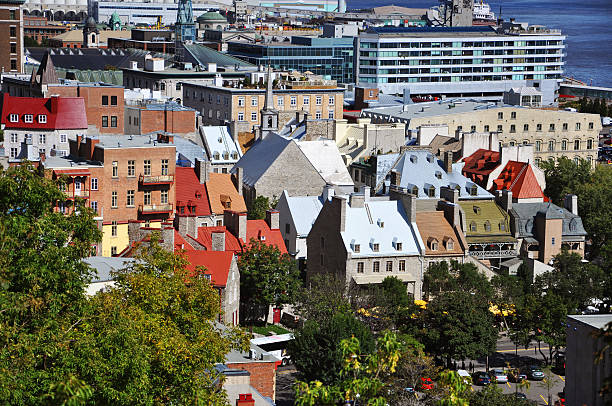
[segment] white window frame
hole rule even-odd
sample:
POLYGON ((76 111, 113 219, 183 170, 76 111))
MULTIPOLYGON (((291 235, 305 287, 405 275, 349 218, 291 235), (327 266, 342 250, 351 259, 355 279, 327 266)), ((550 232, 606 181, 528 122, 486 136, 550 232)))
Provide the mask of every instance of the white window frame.
POLYGON ((60 143, 66 143, 67 141, 67 135, 65 134, 60 134, 60 143))
POLYGON ((331 106, 335 105, 335 97, 333 96, 329 96, 328 103, 331 106))
POLYGON ((19 115, 17 114, 10 114, 9 117, 9 121, 15 123, 19 122, 19 115))
POLYGON ((316 96, 315 101, 316 105, 322 105, 322 96, 316 96))
POLYGON ((251 112, 251 121, 257 121, 257 112, 251 112))
POLYGON ((244 112, 238 112, 237 117, 238 121, 244 121, 244 112))
POLYGON ((282 96, 278 96, 277 99, 277 106, 284 106, 284 97, 282 96))
POLYGON ((39 114, 38 117, 38 122, 42 124, 48 123, 47 122, 47 116, 43 114, 39 114))
POLYGON ((290 105, 293 107, 297 106, 297 96, 291 96, 290 99, 290 105))
POLYGON ((98 190, 98 178, 91 178, 91 190, 98 190))
POLYGON ((310 102, 310 97, 308 96, 303 96, 303 104, 304 106, 308 106, 310 105, 309 100, 310 102))
POLYGON ((252 96, 251 99, 251 106, 253 107, 257 107, 258 105, 258 97, 256 96, 252 96))
POLYGON ((31 114, 25 114, 24 117, 24 122, 27 123, 33 123, 33 115, 31 114))
POLYGON ((245 105, 245 98, 243 97, 238 97, 238 106, 240 107, 244 107, 245 105))
POLYGON ((11 133, 10 138, 11 136, 11 142, 14 143, 18 143, 19 141, 19 137, 17 133, 11 133))

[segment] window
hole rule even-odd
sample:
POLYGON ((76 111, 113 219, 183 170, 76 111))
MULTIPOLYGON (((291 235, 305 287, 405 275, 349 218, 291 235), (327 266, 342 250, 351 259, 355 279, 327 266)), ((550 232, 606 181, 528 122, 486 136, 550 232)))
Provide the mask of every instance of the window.
POLYGON ((111 194, 111 207, 113 208, 117 208, 117 191, 112 191, 111 194))
POLYGON ((258 105, 258 97, 256 96, 252 97, 251 98, 251 106, 253 106, 254 107, 258 105))
POLYGON ((536 125, 536 131, 541 132, 542 130, 542 124, 540 123, 536 125))
POLYGON ((33 115, 31 114, 25 114, 24 117, 24 122, 27 123, 33 123, 33 115))
POLYGON ((320 245, 321 249, 324 249, 325 247, 325 241, 324 237, 321 237, 320 240, 320 245))
POLYGON ((91 178, 91 190, 98 190, 98 179, 96 178, 91 178))
POLYGON ((238 97, 238 106, 241 107, 245 106, 245 98, 243 97, 238 97))
POLYGON ((373 272, 378 273, 380 270, 380 262, 378 261, 374 261, 373 264, 373 272))
POLYGON ((360 251, 360 244, 354 244, 353 250, 355 253, 359 253, 360 251))
POLYGON ((15 54, 17 53, 17 44, 15 43, 10 43, 10 53, 15 54))
POLYGON ((251 112, 251 121, 257 121, 257 112, 251 112))
POLYGON ((357 273, 364 273, 364 262, 358 262, 357 265, 357 273))
POLYGON ((11 26, 10 29, 10 37, 16 37, 17 35, 16 27, 15 26, 11 26))
POLYGON ((401 242, 397 242, 396 245, 396 249, 397 251, 401 251, 402 249, 402 244, 401 242))
POLYGON ((67 135, 65 134, 60 134, 60 143, 66 143, 67 141, 67 135))
POLYGON ((457 127, 457 131, 461 132, 462 130, 462 126, 460 125, 458 126, 457 127))
POLYGON ((523 128, 523 132, 528 132, 529 130, 529 126, 528 124, 524 124, 523 128))
POLYGON ((511 111, 511 119, 516 119, 517 114, 516 113, 514 110, 512 113, 511 111))
POLYGON ((552 123, 549 126, 549 132, 554 132, 555 130, 555 125, 556 124, 552 123))
POLYGON ((487 220, 484 225, 485 231, 489 232, 490 230, 491 232, 491 225, 489 221, 487 220))
POLYGON ((329 106, 334 106, 335 104, 335 97, 333 96, 329 96, 328 103, 329 106))
POLYGON ((563 123, 562 125, 562 129, 563 131, 567 131, 568 129, 568 125, 567 123, 563 123))
POLYGON ((105 106, 109 105, 109 97, 107 95, 103 95, 102 98, 102 105, 105 106))
POLYGON ((435 187, 433 186, 428 187, 430 188, 425 189, 425 192, 427 196, 432 198, 435 197, 435 187))
POLYGON ((291 227, 289 223, 286 223, 285 228, 285 233, 287 234, 291 233, 290 232, 291 227))
POLYGON ((538 166, 539 168, 541 161, 541 159, 540 158, 536 158, 535 161, 536 166, 538 166))
POLYGON ((160 203, 163 204, 167 204, 168 202, 168 191, 166 190, 162 190, 160 196, 160 203))
POLYGON ((128 190, 127 193, 126 206, 128 207, 132 207, 134 206, 135 192, 134 190, 128 190))
POLYGON ((322 96, 316 96, 316 105, 322 105, 322 96))
POLYGON ((117 178, 118 176, 118 163, 117 161, 113 161, 112 164, 112 176, 113 178, 117 178))
POLYGON ((567 150, 567 140, 562 140, 561 149, 562 150, 564 151, 567 150))
POLYGON ((244 121, 244 113, 242 112, 238 112, 238 113, 237 117, 238 121, 244 121))
POLYGON ((405 260, 400 260, 399 263, 399 271, 404 272, 406 268, 405 267, 405 260))
POLYGON ((15 123, 19 121, 18 114, 10 114, 9 117, 9 121, 15 123))
POLYGON ((17 158, 18 154, 18 148, 11 148, 10 151, 10 157, 13 158, 17 158))
POLYGON ((372 250, 375 252, 379 252, 379 243, 373 243, 372 246, 372 250))
POLYGON ((128 177, 132 177, 135 176, 135 161, 133 160, 128 160, 127 167, 127 175, 128 177))
POLYGON ((593 141, 592 139, 588 139, 587 142, 587 149, 593 149, 593 141))
POLYGON ((16 10, 10 10, 9 15, 9 19, 13 20, 17 19, 16 16, 16 10))
POLYGON ((555 245, 555 237, 552 237, 551 241, 551 245, 555 245))
POLYGON ((297 106, 297 96, 291 96, 290 101, 290 105, 293 107, 297 106))
POLYGON ((175 89, 177 90, 181 90, 181 84, 179 81, 177 84, 176 82, 175 89))
POLYGON ((593 122, 589 122, 588 128, 589 130, 593 130, 594 128, 594 124, 593 122))
POLYGON ((320 111, 316 111, 315 114, 315 119, 319 120, 319 118, 320 120, 322 116, 320 111))
POLYGON ((470 224, 470 230, 471 232, 475 232, 477 231, 477 227, 475 222, 473 220, 470 224))
POLYGON ((497 125, 497 132, 503 132, 503 125, 497 125))
POLYGON ((90 207, 94 213, 97 213, 98 211, 98 205, 97 201, 91 201, 90 203, 90 207))
POLYGON ((305 96, 304 98, 303 96, 303 105, 308 106, 309 104, 309 96, 305 96))
POLYGON ((116 256, 117 254, 117 248, 116 246, 112 246, 111 249, 111 254, 112 256, 116 256))
POLYGON ((108 126, 108 116, 102 116, 102 126, 103 128, 107 128, 108 126))
POLYGON ((279 106, 283 106, 284 104, 284 97, 280 96, 278 96, 277 99, 277 105, 279 106))
POLYGON ((111 116, 111 126, 112 128, 116 128, 117 126, 117 116, 111 116))
POLYGON ((503 112, 498 112, 498 120, 503 120, 503 112))
POLYGON ((164 175, 168 175, 169 164, 169 160, 167 159, 162 159, 161 162, 161 174, 164 175))
POLYGON ((580 148, 580 140, 575 140, 574 143, 574 150, 579 150, 580 148))
POLYGON ((333 110, 329 110, 328 114, 328 118, 330 119, 334 119, 334 112, 333 110))
POLYGON ((146 205, 150 205, 151 203, 151 191, 144 191, 144 204, 146 205))
POLYGON ((323 266, 324 266, 324 256, 322 253, 320 256, 320 265, 323 266))
POLYGON ((548 146, 548 150, 550 151, 554 151, 555 146, 555 142, 556 141, 552 140, 550 142, 549 140, 548 146))
POLYGON ((576 123, 575 126, 575 130, 578 131, 581 129, 581 123, 576 123))
POLYGON ((151 174, 151 161, 149 160, 144 160, 144 175, 146 176, 150 176, 151 174))
POLYGON ((535 144, 535 148, 537 152, 541 151, 541 141, 539 140, 537 140, 535 144))
POLYGON ((46 144, 46 135, 44 134, 39 134, 39 144, 44 144, 42 145, 46 144))
POLYGON ((485 125, 484 128, 484 132, 488 132, 490 131, 490 127, 489 125, 485 125))
POLYGON ((18 134, 14 133, 12 133, 10 137, 11 142, 13 143, 17 143, 18 141, 18 134))
POLYGON ((511 124, 510 129, 510 133, 516 133, 516 128, 515 124, 511 124))
POLYGON ((393 272, 393 262, 391 261, 387 261, 386 264, 386 272, 393 272))
POLYGON ((472 133, 476 132, 476 126, 474 125, 472 125, 470 130, 472 133))

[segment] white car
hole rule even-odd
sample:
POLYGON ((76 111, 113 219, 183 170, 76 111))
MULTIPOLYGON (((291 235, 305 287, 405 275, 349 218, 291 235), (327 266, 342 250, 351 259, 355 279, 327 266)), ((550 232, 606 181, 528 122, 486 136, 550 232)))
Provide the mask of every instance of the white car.
POLYGON ((494 382, 503 384, 508 382, 508 378, 504 370, 500 369, 493 369, 489 371, 489 375, 492 381, 494 382))

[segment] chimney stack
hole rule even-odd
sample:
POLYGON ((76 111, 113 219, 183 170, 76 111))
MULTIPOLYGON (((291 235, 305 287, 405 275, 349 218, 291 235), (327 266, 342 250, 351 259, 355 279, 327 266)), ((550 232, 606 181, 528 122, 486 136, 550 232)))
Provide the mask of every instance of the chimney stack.
POLYGON ((564 201, 564 207, 574 215, 578 215, 578 205, 577 196, 573 194, 569 194, 565 196, 564 201))
POLYGON ((335 191, 332 185, 330 184, 326 184, 324 188, 322 193, 323 203, 331 199, 332 195, 333 197, 335 193, 335 191))
POLYGON ((340 196, 334 195, 332 198, 331 203, 335 213, 335 218, 339 219, 339 227, 338 231, 343 232, 345 231, 346 217, 346 198, 340 196))
POLYGON ((212 242, 212 251, 225 251, 225 231, 213 231, 211 236, 212 242))
POLYGON ((504 211, 509 212, 512 208, 512 192, 508 190, 502 190, 500 195, 498 192, 498 203, 502 208, 504 211))
POLYGON ((201 160, 197 158, 195 158, 195 171, 198 178, 201 184, 202 184, 206 183, 209 179, 210 165, 210 161, 206 160, 201 160))
POLYGON ((229 231, 237 238, 243 241, 243 242, 247 242, 246 232, 247 224, 247 217, 246 213, 238 213, 227 209, 224 213, 224 224, 229 231))
POLYGON ((440 197, 445 200, 449 202, 454 204, 458 203, 459 197, 459 190, 446 186, 442 186, 440 189, 440 197))
POLYGON ((272 231, 273 230, 278 230, 280 229, 279 222, 279 214, 278 210, 270 209, 266 211, 266 222, 272 231))
POLYGON ((444 164, 444 168, 448 175, 452 172, 453 156, 453 152, 451 151, 444 151, 443 154, 444 164))
POLYGON ((235 166, 235 172, 232 176, 232 179, 237 190, 239 195, 243 196, 243 173, 244 171, 242 167, 235 166))
POLYGON ((390 182, 391 186, 395 186, 399 187, 400 186, 401 178, 401 173, 398 171, 394 169, 392 170, 391 171, 391 177, 390 182))
POLYGON ((365 200, 365 196, 361 193, 352 193, 350 196, 349 200, 349 204, 351 208, 363 208, 364 206, 365 200))

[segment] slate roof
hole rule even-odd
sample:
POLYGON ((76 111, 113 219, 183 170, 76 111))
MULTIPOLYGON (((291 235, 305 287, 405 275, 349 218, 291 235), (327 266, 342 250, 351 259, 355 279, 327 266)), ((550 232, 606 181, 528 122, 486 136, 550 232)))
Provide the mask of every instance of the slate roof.
POLYGON ((508 161, 498 178, 493 181, 493 190, 511 190, 513 198, 519 199, 538 198, 545 198, 543 193, 531 166, 529 163, 513 161, 508 161))
POLYGON ((124 268, 129 264, 136 261, 132 258, 113 257, 91 256, 83 259, 83 261, 96 270, 97 275, 93 277, 92 282, 107 282, 113 280, 111 273, 124 268))
POLYGON ((207 216, 211 215, 211 211, 205 186, 201 184, 197 176, 194 168, 188 167, 176 167, 175 172, 175 190, 177 214, 182 215, 179 211, 179 207, 183 206, 187 215, 187 206, 191 207, 195 206, 195 212, 189 214, 200 216, 207 216))
POLYGON ((427 150, 407 150, 402 155, 392 169, 396 170, 401 174, 400 187, 407 189, 411 193, 418 192, 417 197, 422 199, 429 198, 440 199, 440 188, 443 186, 459 190, 459 199, 485 199, 494 197, 491 194, 462 175, 458 170, 454 170, 448 173, 444 169, 443 164, 437 157, 427 150), (435 194, 432 198, 426 193, 432 186, 435 190, 435 194), (472 194, 472 189, 476 186, 476 194, 472 194))
POLYGON ((227 202, 229 200, 231 203, 229 209, 237 212, 246 212, 247 210, 243 197, 239 194, 235 187, 230 174, 216 173, 209 173, 209 179, 206 183, 206 190, 208 195, 208 199, 212 213, 221 214, 228 208, 223 206, 223 202, 227 202))
POLYGON ((225 287, 227 282, 229 273, 234 255, 234 253, 230 251, 215 251, 189 250, 183 253, 189 264, 186 269, 191 272, 195 272, 197 265, 206 268, 205 274, 210 274, 213 286, 223 288, 225 287))
POLYGON ((16 97, 4 94, 2 101, 2 112, 1 123, 8 128, 35 129, 43 130, 66 129, 87 129, 87 120, 84 99, 77 97, 59 97, 55 96, 50 98, 16 97), (33 115, 33 119, 31 123, 26 123, 24 119, 24 114, 29 114, 33 115), (11 114, 17 114, 19 122, 14 123, 8 119, 11 114), (39 115, 45 115, 47 120, 43 123, 39 121, 39 115))
MULTIPOLYGON (((176 165, 189 167, 195 165, 195 159, 206 160, 206 155, 203 147, 189 140, 174 134, 174 144, 176 148, 176 165)), ((155 131, 151 134, 155 139, 159 133, 165 134, 163 132, 155 131)))
POLYGON ((366 201, 363 207, 351 207, 347 199, 344 204, 347 205, 346 213, 345 230, 341 235, 347 251, 351 253, 352 257, 375 257, 419 255, 421 251, 422 243, 416 223, 411 224, 400 201, 366 201), (401 250, 396 249, 396 243, 402 243, 401 250), (355 252, 355 244, 359 244, 359 252, 355 252), (378 244, 378 251, 374 251, 374 244, 378 244))
POLYGON ((224 126, 201 126, 200 130, 209 160, 214 164, 228 164, 237 162, 242 155, 242 152, 230 133, 228 127, 224 126))
POLYGON ((326 183, 338 185, 353 185, 354 183, 343 161, 337 146, 334 140, 318 140, 314 141, 301 141, 296 143, 298 147, 319 173, 326 183))
POLYGON ((287 139, 275 134, 267 135, 264 139, 255 142, 251 147, 241 158, 235 165, 244 169, 243 178, 243 182, 250 186, 254 186, 261 177, 280 155, 289 144, 294 141, 287 139))
POLYGON ((537 215, 544 216, 549 219, 563 219, 562 234, 565 237, 573 236, 578 237, 586 236, 586 233, 581 218, 565 209, 548 202, 541 203, 514 203, 511 208, 518 216, 518 234, 520 238, 536 237, 535 220, 537 215))

